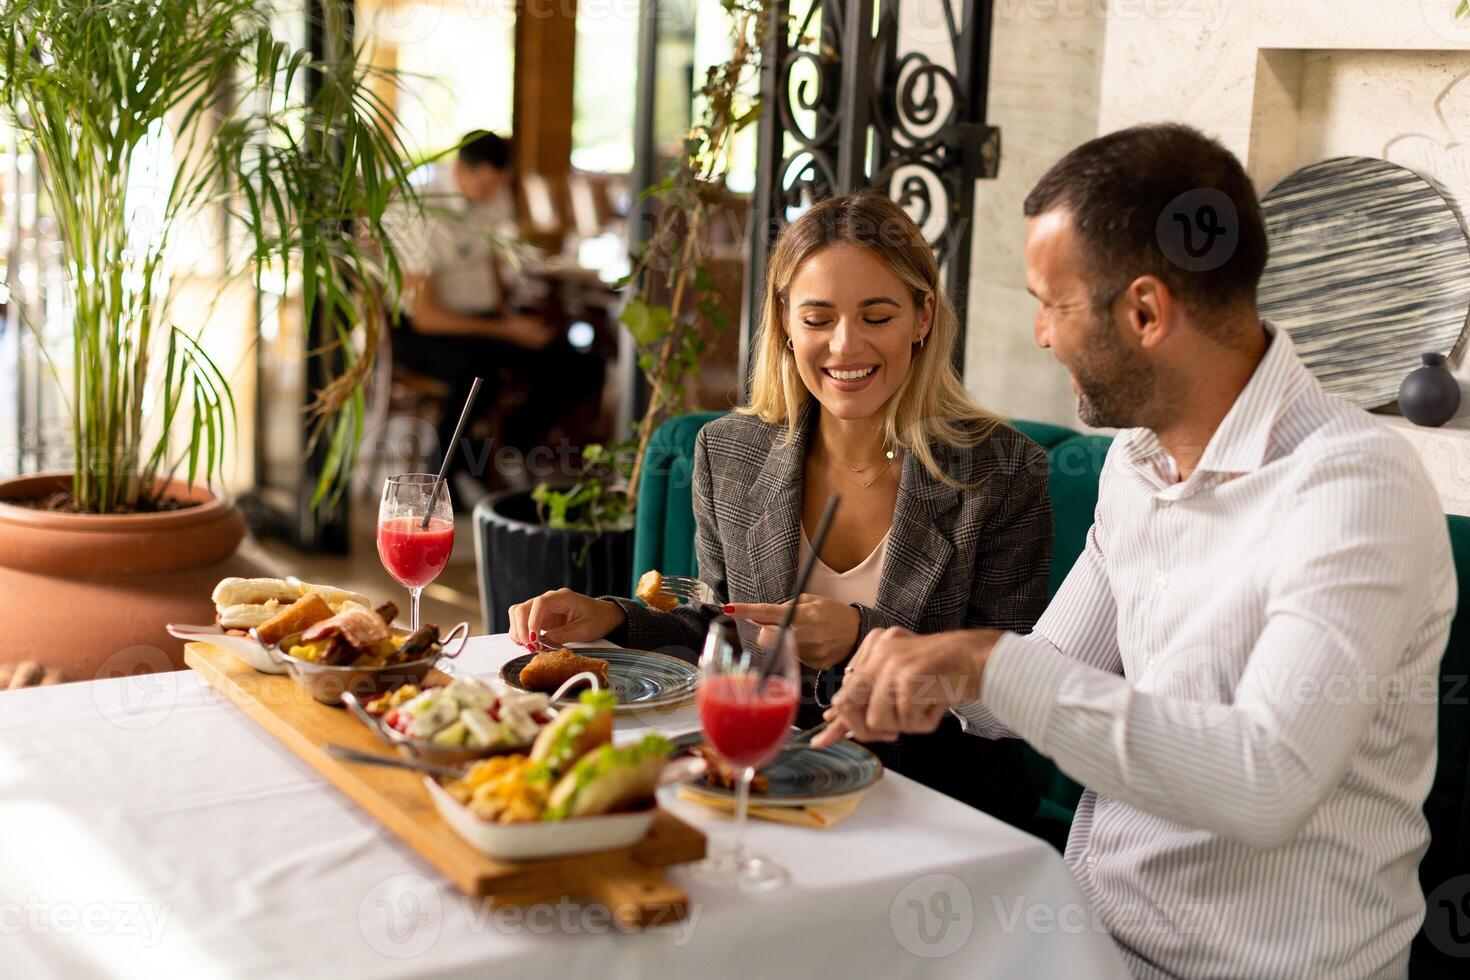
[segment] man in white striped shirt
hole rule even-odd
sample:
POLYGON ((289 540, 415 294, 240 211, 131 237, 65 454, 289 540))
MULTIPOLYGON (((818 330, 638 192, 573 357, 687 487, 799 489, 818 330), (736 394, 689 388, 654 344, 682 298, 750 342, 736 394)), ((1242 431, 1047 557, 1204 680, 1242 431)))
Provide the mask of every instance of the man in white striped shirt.
POLYGON ((1035 336, 1071 373, 1085 423, 1123 428, 1108 453, 1087 546, 1031 636, 971 630, 922 637, 891 629, 870 634, 855 656, 830 713, 832 736, 846 729, 864 741, 931 729, 952 709, 976 735, 1024 737, 1085 787, 1064 858, 1137 977, 1402 977, 1425 907, 1416 871, 1429 837, 1421 808, 1435 772, 1438 669, 1456 602, 1454 574, 1442 509, 1408 443, 1357 408, 1326 394, 1302 365, 1287 335, 1258 319, 1254 291, 1266 258, 1265 232, 1255 193, 1237 160, 1218 144, 1185 127, 1150 125, 1085 143, 1057 164, 1028 197, 1027 284, 1040 301, 1035 336))

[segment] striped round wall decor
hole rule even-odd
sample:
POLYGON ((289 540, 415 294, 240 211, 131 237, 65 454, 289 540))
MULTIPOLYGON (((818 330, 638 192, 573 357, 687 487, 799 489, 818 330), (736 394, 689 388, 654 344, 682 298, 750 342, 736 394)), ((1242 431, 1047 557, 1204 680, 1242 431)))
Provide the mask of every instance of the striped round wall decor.
POLYGON ((1463 331, 1470 306, 1470 244, 1455 210, 1433 185, 1415 173, 1384 160, 1341 156, 1295 170, 1262 198, 1271 257, 1259 288, 1261 315, 1289 331, 1304 363, 1328 390, 1366 409, 1394 403, 1401 383, 1426 352, 1451 353, 1463 331))

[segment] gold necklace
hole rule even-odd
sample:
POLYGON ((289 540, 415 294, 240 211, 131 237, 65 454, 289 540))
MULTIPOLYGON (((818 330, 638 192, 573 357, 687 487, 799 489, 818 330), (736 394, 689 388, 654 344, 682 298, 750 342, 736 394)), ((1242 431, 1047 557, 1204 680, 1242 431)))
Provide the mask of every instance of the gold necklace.
POLYGON ((878 460, 859 467, 852 466, 848 461, 840 459, 825 446, 819 446, 823 453, 830 458, 842 463, 847 469, 856 474, 861 474, 885 461, 891 463, 895 457, 894 451, 890 449, 885 452, 883 460, 878 460))
MULTIPOLYGON (((870 480, 864 483, 847 476, 829 462, 829 466, 839 478, 854 485, 858 485, 865 490, 869 488, 891 470, 891 464, 895 455, 891 450, 886 453, 886 458, 889 465, 885 467, 870 480)), ((868 469, 879 464, 875 462, 862 469, 868 469)))

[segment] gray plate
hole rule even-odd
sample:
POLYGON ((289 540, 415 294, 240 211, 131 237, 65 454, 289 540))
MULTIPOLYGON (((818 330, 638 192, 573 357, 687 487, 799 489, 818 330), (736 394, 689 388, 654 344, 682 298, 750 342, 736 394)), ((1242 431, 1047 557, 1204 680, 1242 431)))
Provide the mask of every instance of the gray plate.
POLYGON ((1421 353, 1451 354, 1463 331, 1470 306, 1470 247, 1455 211, 1435 187, 1415 173, 1387 161, 1362 157, 1343 157, 1318 162, 1293 172, 1262 198, 1271 256, 1260 285, 1259 304, 1262 315, 1288 331, 1301 359, 1327 390, 1367 409, 1394 403, 1404 377, 1419 366, 1421 353))
MULTIPOLYGON (((614 647, 574 647, 575 654, 609 661, 608 680, 610 689, 618 699, 616 713, 630 713, 651 708, 669 707, 687 701, 694 695, 698 678, 698 667, 665 654, 614 647)), ((526 653, 509 661, 501 668, 500 679, 509 686, 521 690, 531 690, 520 683, 520 672, 534 656, 526 653)), ((562 705, 575 704, 579 691, 555 703, 562 705)))
MULTIPOLYGON (((877 756, 863 746, 849 740, 844 740, 824 749, 796 749, 782 752, 759 772, 770 780, 766 793, 751 793, 751 800, 766 806, 802 806, 848 796, 866 789, 881 778, 884 768, 877 756)), ((688 787, 698 793, 733 800, 736 794, 702 777, 689 783, 688 787)), ((703 732, 693 732, 673 739, 677 754, 705 741, 703 732)))

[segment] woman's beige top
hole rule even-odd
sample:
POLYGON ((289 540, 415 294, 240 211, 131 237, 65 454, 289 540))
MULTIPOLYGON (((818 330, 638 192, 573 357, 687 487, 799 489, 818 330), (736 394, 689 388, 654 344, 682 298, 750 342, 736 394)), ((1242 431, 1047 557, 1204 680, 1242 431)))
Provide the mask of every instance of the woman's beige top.
MULTIPOLYGON (((885 534, 873 551, 861 562, 848 571, 840 573, 831 569, 819 557, 814 565, 806 591, 811 594, 823 596, 847 604, 855 603, 871 608, 875 606, 889 534, 885 534)), ((803 527, 800 538, 799 568, 812 550, 803 527)))

